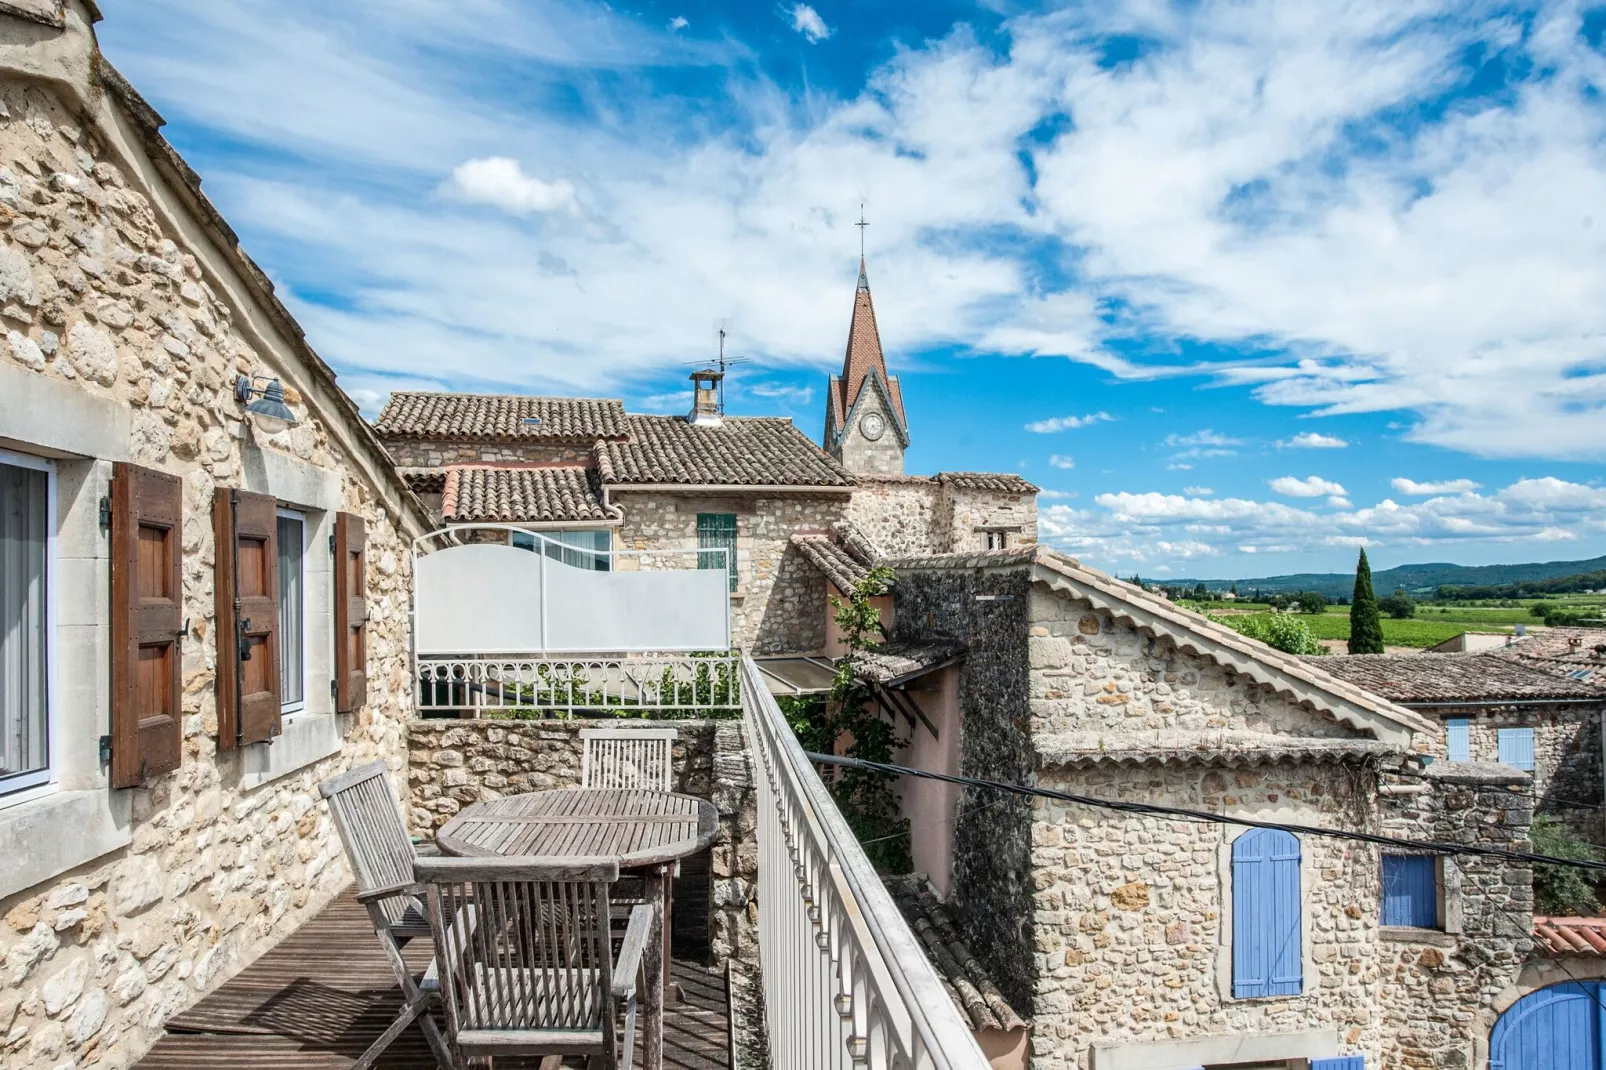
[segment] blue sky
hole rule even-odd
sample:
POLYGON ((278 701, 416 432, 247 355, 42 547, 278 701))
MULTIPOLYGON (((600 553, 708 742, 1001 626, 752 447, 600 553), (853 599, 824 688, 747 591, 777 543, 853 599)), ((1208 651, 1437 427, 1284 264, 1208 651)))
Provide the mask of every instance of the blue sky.
POLYGON ((99 30, 104 51, 169 120, 166 130, 357 400, 372 414, 392 388, 608 394, 646 412, 682 409, 688 363, 713 352, 716 324, 728 321, 733 351, 751 358, 729 385, 732 412, 785 415, 819 435, 825 373, 840 365, 857 269, 859 204, 866 205, 870 278, 888 359, 903 381, 913 438, 908 470, 1017 470, 1041 485, 1044 540, 1119 573, 1233 577, 1349 567, 1364 542, 1375 564, 1581 559, 1606 552, 1606 6, 1401 0, 1339 4, 1142 0, 1057 7, 1010 3, 753 3, 476 0, 108 0, 99 30))

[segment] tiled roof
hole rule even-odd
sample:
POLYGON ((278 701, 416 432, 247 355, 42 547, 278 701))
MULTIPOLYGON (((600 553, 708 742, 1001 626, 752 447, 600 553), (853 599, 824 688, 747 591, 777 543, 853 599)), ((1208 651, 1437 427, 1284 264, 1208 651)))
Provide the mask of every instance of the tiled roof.
POLYGON ((536 440, 569 440, 589 444, 598 439, 622 436, 625 415, 622 403, 616 399, 446 393, 442 392, 393 392, 373 428, 382 439, 437 439, 491 441, 536 440), (540 420, 538 424, 526 423, 530 419, 540 420))
POLYGON ((1112 762, 1138 765, 1199 764, 1257 765, 1285 761, 1331 763, 1378 758, 1405 753, 1405 748, 1367 739, 1290 736, 1238 730, 1172 730, 1121 737, 1098 733, 1046 733, 1033 736, 1043 768, 1112 762))
POLYGON ((1019 475, 1008 473, 956 472, 939 472, 936 478, 942 484, 960 489, 1022 494, 1036 494, 1040 489, 1019 475))
POLYGON ((1606 956, 1606 918, 1564 917, 1537 916, 1533 917, 1533 936, 1542 949, 1552 954, 1598 957, 1606 956))
POLYGON ((868 575, 869 568, 858 560, 831 536, 820 533, 799 533, 791 536, 791 542, 808 561, 812 564, 841 592, 845 593, 868 575))
POLYGON ((1574 699, 1599 697, 1606 701, 1606 689, 1585 682, 1555 676, 1491 652, 1468 654, 1448 653, 1426 654, 1380 654, 1316 657, 1311 662, 1333 675, 1395 702, 1476 703, 1516 700, 1574 699))
POLYGON ((530 522, 534 523, 601 522, 620 519, 622 513, 617 507, 604 507, 591 470, 578 466, 505 467, 455 466, 446 469, 441 510, 444 521, 452 523, 482 522, 489 523, 530 522))
POLYGON ((415 492, 422 493, 430 492, 441 493, 444 487, 446 469, 437 467, 408 467, 398 466, 397 470, 400 475, 415 492))
POLYGON ((931 963, 958 1009, 976 1030, 1012 1030, 1025 1028, 1026 1024, 1004 998, 996 985, 959 935, 951 919, 926 882, 915 876, 885 878, 889 893, 920 941, 931 963))
POLYGON ((962 657, 966 652, 968 646, 960 640, 940 637, 915 641, 889 641, 869 649, 862 650, 854 657, 856 674, 877 684, 890 685, 924 674, 962 657))
POLYGON ((598 465, 604 484, 631 484, 754 485, 850 487, 852 477, 785 418, 727 417, 718 425, 694 425, 681 417, 630 414, 622 423, 628 440, 600 442, 597 448, 598 465))
POLYGON ((1594 628, 1565 627, 1548 629, 1533 633, 1493 653, 1553 675, 1589 683, 1606 688, 1606 629, 1594 628))
POLYGON ((844 427, 849 413, 863 390, 867 379, 874 373, 885 384, 888 400, 901 435, 906 432, 907 423, 899 381, 888 374, 875 317, 865 265, 861 258, 861 269, 846 348, 842 376, 832 376, 828 385, 829 426, 839 430, 844 427))

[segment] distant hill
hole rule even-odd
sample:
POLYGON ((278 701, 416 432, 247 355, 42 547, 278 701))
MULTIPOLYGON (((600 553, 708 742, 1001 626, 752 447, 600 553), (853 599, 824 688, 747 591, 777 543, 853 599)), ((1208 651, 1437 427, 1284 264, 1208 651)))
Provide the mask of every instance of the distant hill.
MULTIPOLYGON (((1465 566, 1448 563, 1430 563, 1405 565, 1373 573, 1373 589, 1381 596, 1401 587, 1414 594, 1430 594, 1441 585, 1482 586, 1518 583, 1556 578, 1606 569, 1606 556, 1587 560, 1501 565, 1465 566)), ((1193 586, 1203 581, 1207 589, 1226 590, 1236 585, 1240 594, 1258 589, 1266 593, 1316 591, 1330 597, 1347 597, 1353 592, 1353 573, 1305 573, 1233 580, 1144 578, 1148 582, 1170 586, 1193 586)))

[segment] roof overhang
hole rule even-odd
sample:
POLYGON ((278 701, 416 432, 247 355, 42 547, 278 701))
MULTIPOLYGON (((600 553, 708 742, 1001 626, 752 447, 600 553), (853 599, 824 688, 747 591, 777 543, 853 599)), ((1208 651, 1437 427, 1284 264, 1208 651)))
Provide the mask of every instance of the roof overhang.
POLYGON ((668 483, 603 483, 608 493, 629 492, 643 493, 648 492, 693 495, 792 494, 811 496, 850 496, 855 488, 850 485, 700 484, 668 483))

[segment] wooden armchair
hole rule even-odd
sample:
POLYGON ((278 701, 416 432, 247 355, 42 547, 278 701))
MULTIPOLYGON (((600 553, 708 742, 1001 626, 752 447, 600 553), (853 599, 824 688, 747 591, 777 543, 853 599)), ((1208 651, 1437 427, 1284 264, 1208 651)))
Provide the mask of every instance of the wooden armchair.
POLYGON ((451 1052, 429 1011, 439 999, 439 989, 432 967, 420 984, 402 959, 401 949, 409 940, 431 934, 422 899, 422 887, 416 884, 413 868, 416 855, 386 777, 387 765, 379 760, 323 781, 320 785, 356 881, 358 902, 364 904, 403 993, 404 1007, 396 1019, 353 1065, 350 1070, 368 1070, 387 1047, 417 1018, 442 1070, 452 1070, 451 1052))
POLYGON ((673 744, 677 737, 676 729, 599 728, 581 730, 582 750, 581 788, 672 790, 673 744))
POLYGON ((648 939, 654 938, 655 912, 648 904, 634 907, 617 960, 612 955, 609 891, 619 872, 613 860, 571 860, 561 866, 526 858, 420 858, 415 871, 425 888, 451 1045, 463 1061, 504 1056, 587 1056, 589 1070, 630 1070, 634 1059, 638 980, 648 939), (615 1036, 616 1018, 623 1007, 624 1037, 615 1036))

